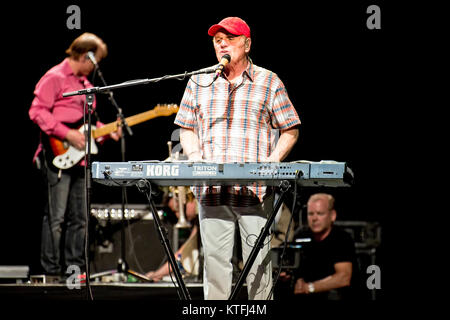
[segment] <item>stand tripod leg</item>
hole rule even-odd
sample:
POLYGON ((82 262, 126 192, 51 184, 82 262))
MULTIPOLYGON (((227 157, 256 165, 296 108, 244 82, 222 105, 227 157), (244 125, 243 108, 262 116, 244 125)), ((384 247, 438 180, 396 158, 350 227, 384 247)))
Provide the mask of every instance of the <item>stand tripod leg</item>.
POLYGON ((178 286, 181 290, 182 298, 184 300, 192 300, 189 293, 182 278, 181 273, 175 260, 174 254, 171 248, 170 243, 168 237, 167 231, 164 232, 158 214, 156 207, 151 197, 151 190, 149 187, 150 183, 145 180, 140 180, 137 185, 138 185, 138 189, 142 192, 144 192, 148 189, 147 197, 157 229, 160 240, 163 245, 166 254, 171 267, 174 272, 175 276, 178 286))
POLYGON ((240 275, 234 288, 228 300, 234 300, 240 291, 247 276, 258 254, 264 243, 265 238, 268 234, 271 226, 282 203, 283 203, 286 191, 290 188, 290 184, 287 180, 283 180, 280 185, 281 192, 280 196, 277 201, 271 214, 261 232, 247 260, 240 275))

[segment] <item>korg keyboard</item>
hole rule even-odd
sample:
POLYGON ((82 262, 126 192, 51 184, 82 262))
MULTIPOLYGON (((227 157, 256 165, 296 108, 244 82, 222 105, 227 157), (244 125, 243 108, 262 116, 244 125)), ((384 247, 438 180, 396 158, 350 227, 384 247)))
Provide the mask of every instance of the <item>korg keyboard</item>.
POLYGON ((277 186, 282 180, 295 181, 302 186, 312 187, 316 186, 337 187, 350 186, 354 175, 345 162, 325 161, 316 162, 306 161, 280 162, 274 162, 222 163, 180 161, 176 162, 156 161, 131 161, 129 162, 93 162, 91 168, 93 181, 110 186, 128 186, 136 184, 139 180, 146 180, 161 186, 167 186, 232 185, 236 184, 247 185, 256 184, 277 186))

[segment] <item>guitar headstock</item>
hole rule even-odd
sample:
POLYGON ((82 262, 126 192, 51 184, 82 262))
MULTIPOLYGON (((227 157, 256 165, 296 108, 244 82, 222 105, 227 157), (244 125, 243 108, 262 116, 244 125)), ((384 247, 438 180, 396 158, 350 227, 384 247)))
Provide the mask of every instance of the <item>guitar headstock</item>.
POLYGON ((179 106, 175 104, 158 104, 153 110, 157 115, 162 116, 168 116, 172 114, 177 113, 179 109, 179 106))

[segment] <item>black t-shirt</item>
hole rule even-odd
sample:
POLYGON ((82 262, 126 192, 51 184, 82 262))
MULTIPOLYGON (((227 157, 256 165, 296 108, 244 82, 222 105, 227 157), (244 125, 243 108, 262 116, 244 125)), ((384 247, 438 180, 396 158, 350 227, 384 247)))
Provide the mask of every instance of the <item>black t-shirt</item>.
POLYGON ((301 236, 313 240, 309 243, 304 243, 301 254, 300 265, 296 273, 296 279, 302 278, 307 282, 311 282, 325 278, 335 273, 334 264, 341 262, 351 262, 353 267, 351 287, 342 288, 321 294, 314 294, 314 296, 329 299, 341 299, 348 298, 354 294, 358 279, 358 267, 354 242, 350 235, 346 232, 338 227, 334 226, 327 237, 321 241, 314 241, 310 230, 301 236))

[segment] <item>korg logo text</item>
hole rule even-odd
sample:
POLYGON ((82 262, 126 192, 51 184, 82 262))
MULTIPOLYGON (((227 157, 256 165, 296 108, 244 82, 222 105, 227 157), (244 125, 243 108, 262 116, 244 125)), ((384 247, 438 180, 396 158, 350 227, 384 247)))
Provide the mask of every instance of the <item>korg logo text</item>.
POLYGON ((179 176, 179 165, 148 165, 147 168, 147 176, 179 176))

